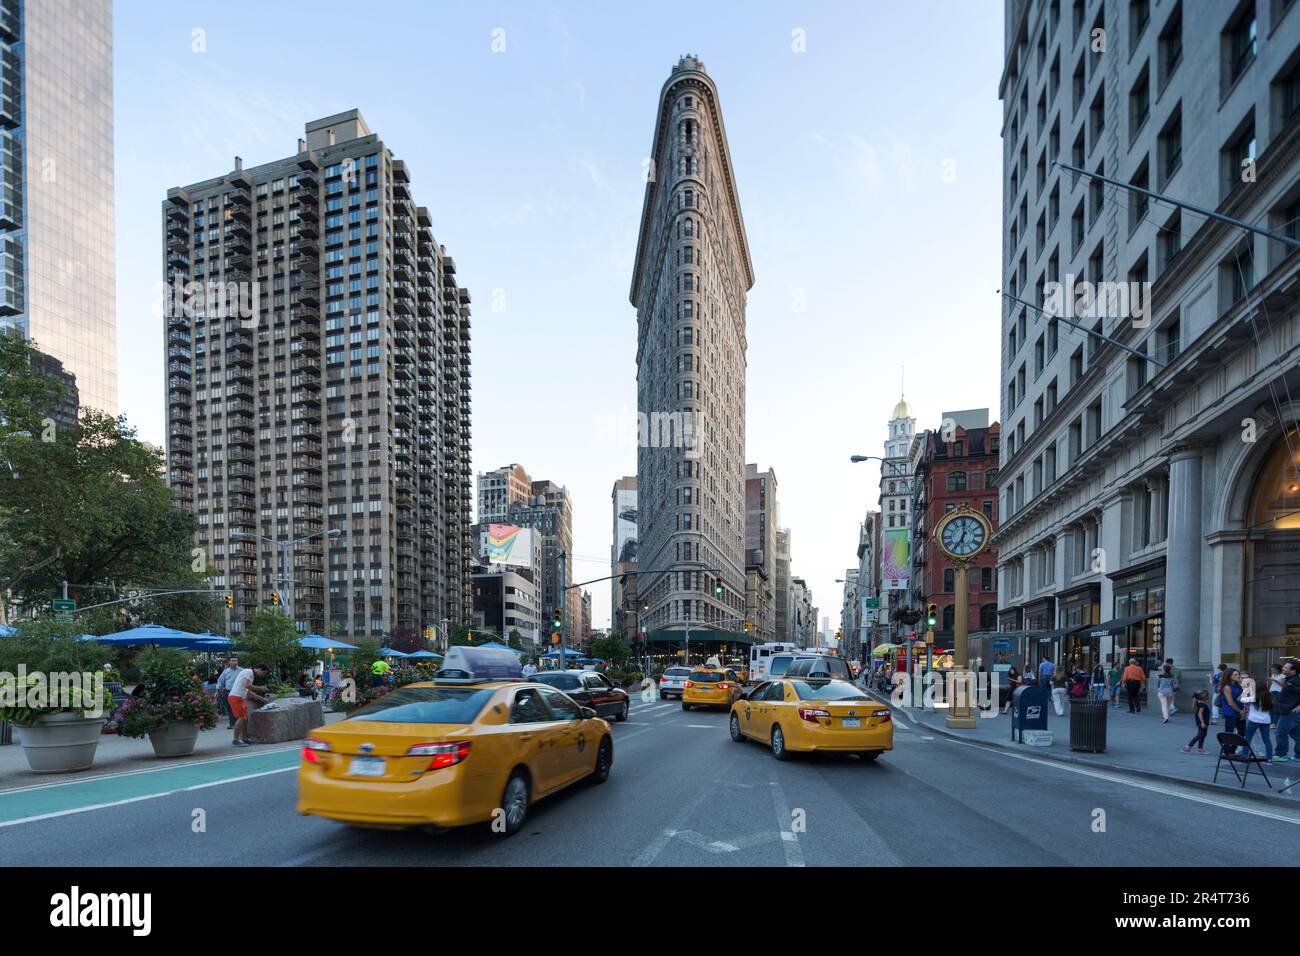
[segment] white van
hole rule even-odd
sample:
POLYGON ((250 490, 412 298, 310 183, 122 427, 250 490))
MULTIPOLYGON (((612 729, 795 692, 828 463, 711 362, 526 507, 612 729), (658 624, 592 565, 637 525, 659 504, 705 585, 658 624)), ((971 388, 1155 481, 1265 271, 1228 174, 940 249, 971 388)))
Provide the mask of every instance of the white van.
MULTIPOLYGON (((786 667, 794 655, 802 651, 796 644, 776 642, 751 646, 750 655, 749 682, 755 684, 769 679, 771 659, 773 655, 782 655, 786 667)), ((785 668, 781 668, 783 674, 785 668)))

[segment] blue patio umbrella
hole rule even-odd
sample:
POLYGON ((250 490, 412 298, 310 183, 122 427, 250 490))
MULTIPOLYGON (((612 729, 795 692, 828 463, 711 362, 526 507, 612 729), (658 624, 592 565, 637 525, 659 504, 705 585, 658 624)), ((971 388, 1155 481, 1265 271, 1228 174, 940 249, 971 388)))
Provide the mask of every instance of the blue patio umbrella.
POLYGON ((192 633, 157 625, 145 625, 106 635, 83 635, 79 640, 96 642, 116 646, 134 646, 151 645, 159 647, 194 649, 212 648, 217 645, 209 642, 216 635, 209 635, 205 638, 192 633))
POLYGON ((406 655, 408 659, 411 658, 434 658, 443 659, 443 655, 426 650, 420 650, 406 655))
POLYGON ((13 636, 16 632, 15 628, 4 625, 0 625, 0 638, 13 636))
POLYGON ((408 654, 392 648, 384 647, 381 652, 383 657, 405 658, 409 656, 408 654))
POLYGON ((521 653, 520 651, 505 644, 495 641, 492 641, 481 644, 476 644, 472 646, 484 648, 507 650, 517 654, 521 653))
POLYGON ((310 649, 337 650, 344 650, 357 649, 355 645, 337 640, 327 638, 318 634, 311 634, 299 639, 300 646, 310 649))

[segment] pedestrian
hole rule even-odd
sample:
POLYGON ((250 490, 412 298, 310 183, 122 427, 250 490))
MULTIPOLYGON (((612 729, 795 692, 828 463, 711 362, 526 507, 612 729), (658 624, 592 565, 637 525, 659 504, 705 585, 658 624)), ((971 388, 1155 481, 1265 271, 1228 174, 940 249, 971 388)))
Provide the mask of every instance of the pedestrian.
POLYGON ((537 674, 537 668, 532 658, 529 658, 522 668, 522 676, 526 679, 530 680, 537 674))
POLYGON ((1023 685, 1023 679, 1017 668, 1012 664, 1007 672, 1007 682, 1006 686, 1000 693, 1004 713, 1009 711, 1013 702, 1016 689, 1023 685))
POLYGON ((232 655, 227 661, 225 668, 218 679, 216 692, 218 712, 228 717, 228 729, 233 729, 237 719, 228 703, 228 695, 233 682, 240 670, 237 656, 232 655))
MULTIPOLYGON (((1171 669, 1176 689, 1181 684, 1181 669, 1176 666, 1172 657, 1167 657, 1164 663, 1171 669)), ((1171 702, 1171 706, 1170 715, 1172 716, 1178 712, 1176 704, 1176 696, 1171 702)))
POLYGON ((1275 705, 1281 695, 1283 686, 1285 682, 1285 677, 1283 673, 1283 667, 1281 663, 1275 663, 1271 665, 1268 686, 1268 692, 1273 697, 1275 705))
POLYGON ((1147 680, 1147 674, 1138 664, 1136 658, 1131 658, 1122 675, 1122 680, 1124 685, 1131 714, 1140 713, 1141 709, 1141 702, 1140 693, 1145 687, 1147 680))
POLYGON ((1217 672, 1212 673, 1210 678, 1211 682, 1212 706, 1212 723, 1217 724, 1221 702, 1220 689, 1227 667, 1226 663, 1221 663, 1218 667, 1217 672))
POLYGON ((1122 675, 1118 660, 1113 659, 1111 666, 1107 672, 1107 676, 1109 687, 1109 696, 1113 707, 1117 709, 1121 706, 1119 702, 1118 698, 1122 685, 1122 675))
POLYGON ((254 679, 264 680, 269 670, 265 664, 258 664, 253 667, 240 669, 233 680, 228 696, 228 702, 235 717, 233 746, 244 747, 251 745, 251 741, 247 740, 248 702, 250 698, 258 704, 266 703, 268 699, 263 696, 267 691, 266 686, 254 683, 254 679))
POLYGON ((1056 669, 1055 665, 1049 656, 1045 656, 1038 666, 1038 683, 1045 688, 1050 685, 1056 669))
POLYGON ((1272 761, 1276 762, 1300 760, 1300 671, 1295 660, 1288 660, 1283 666, 1284 681, 1277 703, 1276 751, 1272 761), (1294 743, 1294 757, 1290 754, 1294 743))
POLYGON ((1157 678, 1157 690, 1162 712, 1162 723, 1169 723, 1175 693, 1178 688, 1178 683, 1174 676, 1172 666, 1166 662, 1157 678))
POLYGON ((1093 699, 1100 700, 1105 700, 1106 680, 1106 671, 1099 660, 1094 666, 1091 673, 1091 690, 1093 699))
POLYGON ((1210 723, 1209 693, 1205 690, 1197 690, 1193 696, 1193 714, 1197 732, 1185 747, 1180 748, 1183 753, 1190 753, 1194 744, 1198 754, 1205 754, 1204 744, 1210 723))
POLYGON ((1224 728, 1227 733, 1239 733, 1243 728, 1239 727, 1239 722, 1244 716, 1240 701, 1243 690, 1240 681, 1240 673, 1234 668, 1226 668, 1220 681, 1220 713, 1224 721, 1224 728))
POLYGON ((1256 731, 1261 732, 1265 750, 1264 758, 1270 761, 1275 754, 1270 732, 1274 704, 1272 696, 1267 693, 1259 693, 1256 700, 1248 704, 1242 734, 1247 744, 1239 750, 1243 754, 1253 754, 1253 748, 1249 745, 1256 731))
POLYGON ((393 672, 391 667, 383 658, 378 658, 371 664, 372 680, 372 686, 376 687, 380 687, 385 685, 389 676, 393 672))
POLYGON ((1053 707, 1057 716, 1063 716, 1065 712, 1065 704, 1068 692, 1069 678, 1064 668, 1054 669, 1050 677, 1051 683, 1051 695, 1053 707))

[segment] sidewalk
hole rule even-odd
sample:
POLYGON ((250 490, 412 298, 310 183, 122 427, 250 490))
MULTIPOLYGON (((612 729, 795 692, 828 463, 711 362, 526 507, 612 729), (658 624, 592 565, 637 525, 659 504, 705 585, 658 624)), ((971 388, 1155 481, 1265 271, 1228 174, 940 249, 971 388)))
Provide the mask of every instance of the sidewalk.
MULTIPOLYGON (((946 725, 947 709, 928 710, 891 706, 896 714, 902 713, 907 726, 992 748, 1009 750, 1024 754, 1187 785, 1218 793, 1227 792, 1273 802, 1300 803, 1300 783, 1284 794, 1277 793, 1288 782, 1300 778, 1300 762, 1269 764, 1265 768, 1274 789, 1270 792, 1253 766, 1244 791, 1227 763, 1221 766, 1217 784, 1212 784, 1217 756, 1216 734, 1223 730, 1222 722, 1211 725, 1204 755, 1179 751, 1195 733, 1191 712, 1180 711, 1163 725, 1158 702, 1154 708, 1144 707, 1140 714, 1130 714, 1125 703, 1121 708, 1107 707, 1107 751, 1097 754, 1070 750, 1069 711, 1059 718, 1049 706, 1048 729, 1054 735, 1051 746, 1033 746, 1012 741, 1010 713, 979 719, 974 730, 949 729, 946 725)), ((1256 753, 1264 753, 1258 734, 1252 742, 1256 753)), ((888 703, 888 698, 876 690, 868 691, 877 699, 888 703)))
MULTIPOLYGON (((115 734, 101 734, 93 766, 87 770, 71 773, 33 773, 17 740, 22 728, 15 728, 15 742, 11 745, 0 746, 0 792, 30 787, 64 783, 133 772, 149 771, 219 759, 301 749, 301 740, 239 748, 232 747, 232 735, 221 717, 216 728, 201 732, 193 752, 183 757, 160 758, 156 756, 148 739, 125 738, 115 734)), ((345 714, 326 711, 326 724, 342 719, 345 714)))

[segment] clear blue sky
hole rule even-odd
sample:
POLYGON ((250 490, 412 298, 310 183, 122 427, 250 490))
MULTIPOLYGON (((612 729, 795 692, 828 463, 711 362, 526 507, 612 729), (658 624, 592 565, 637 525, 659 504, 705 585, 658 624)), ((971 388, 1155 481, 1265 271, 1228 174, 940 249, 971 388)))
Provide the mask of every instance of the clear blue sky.
MULTIPOLYGON (((876 464, 850 465, 849 454, 879 454, 905 365, 908 396, 922 427, 937 427, 943 410, 987 406, 998 415, 1001 114, 996 91, 1002 60, 1002 4, 996 0, 889 3, 500 3, 168 2, 121 0, 115 5, 116 180, 120 401, 145 440, 164 442, 163 328, 152 304, 161 269, 160 206, 167 188, 227 173, 237 153, 251 166, 291 154, 306 121, 355 107, 411 171, 416 201, 430 208, 435 236, 449 249, 473 298, 473 454, 475 473, 517 460, 534 476, 567 484, 575 500, 576 580, 608 574, 612 483, 635 470, 635 446, 608 440, 609 423, 635 411, 635 313, 627 298, 642 196, 641 165, 649 150, 659 89, 681 53, 699 55, 719 89, 756 276, 748 304, 747 460, 776 470, 782 523, 793 530, 793 571, 806 578, 823 613, 838 627, 842 572, 855 564, 857 524, 877 495, 876 464), (792 50, 794 30, 804 31, 806 53, 792 50), (505 52, 491 50, 496 29, 504 30, 505 52), (207 50, 194 52, 196 28, 207 50)), ((609 623, 608 588, 593 587, 594 623, 609 623)))

